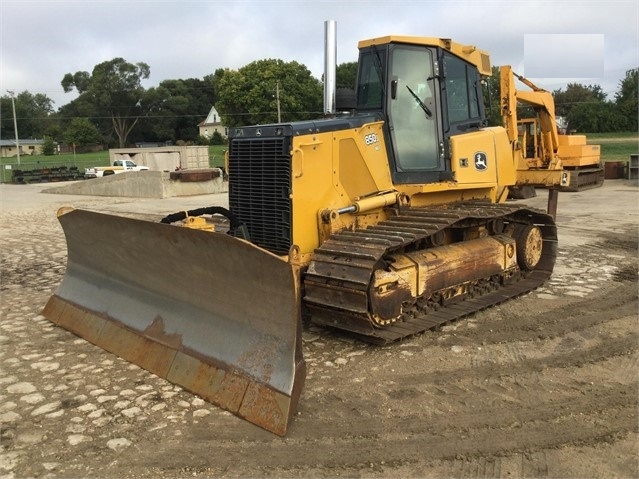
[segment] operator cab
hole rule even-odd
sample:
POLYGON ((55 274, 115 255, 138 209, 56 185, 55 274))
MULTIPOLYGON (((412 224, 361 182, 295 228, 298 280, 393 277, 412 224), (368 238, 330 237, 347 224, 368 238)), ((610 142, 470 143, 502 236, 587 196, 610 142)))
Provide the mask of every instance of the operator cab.
POLYGON ((385 132, 394 183, 400 184, 440 182, 452 179, 448 141, 450 136, 479 129, 484 124, 485 116, 479 71, 478 67, 441 47, 453 43, 437 39, 413 39, 409 37, 387 38, 361 42, 357 86, 357 112, 380 111, 386 120, 385 132))

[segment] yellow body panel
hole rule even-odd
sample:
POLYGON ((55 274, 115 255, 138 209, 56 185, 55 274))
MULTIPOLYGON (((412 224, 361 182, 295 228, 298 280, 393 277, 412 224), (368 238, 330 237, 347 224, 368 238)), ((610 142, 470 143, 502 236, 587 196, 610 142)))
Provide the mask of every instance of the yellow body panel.
MULTIPOLYGON (((309 211, 319 212, 327 209, 334 210, 352 205, 356 201, 379 192, 393 190, 387 155, 382 130, 382 121, 365 125, 359 128, 307 135, 294 138, 292 150, 293 172, 293 238, 302 255, 312 252, 320 243, 317 217, 309 215, 309 211)), ((344 215, 344 222, 354 221, 352 215, 344 215)))
POLYGON ((468 134, 452 137, 450 141, 452 149, 452 161, 451 167, 454 173, 454 177, 457 182, 463 184, 474 183, 496 185, 497 168, 497 164, 494 152, 493 134, 485 132, 474 132, 468 134))
POLYGON ((559 135, 559 145, 557 154, 565 167, 571 167, 596 166, 600 163, 600 145, 588 145, 587 140, 585 135, 559 135))
POLYGON ((561 159, 563 166, 567 167, 586 166, 598 166, 600 161, 600 145, 582 145, 584 146, 559 147, 558 154, 561 159))
MULTIPOLYGON (((500 127, 495 127, 451 137, 451 168, 454 174, 454 181, 415 185, 396 185, 397 190, 405 194, 410 198, 412 206, 423 206, 472 199, 488 199, 494 202, 502 202, 506 200, 507 194, 507 187, 516 184, 516 171, 509 141, 505 130, 500 127), (486 169, 476 166, 476 156, 482 152, 485 156, 486 169)), ((484 159, 478 158, 478 165, 484 165, 484 159)))
POLYGON ((488 199, 492 202, 498 202, 497 197, 497 191, 494 185, 478 184, 461 184, 452 181, 444 183, 435 183, 427 185, 403 185, 397 188, 401 191, 406 193, 410 198, 410 205, 414 207, 423 207, 431 205, 439 205, 474 199, 488 199))
POLYGON ((587 139, 585 135, 559 135, 558 138, 559 146, 566 146, 583 145, 587 145, 587 139))
POLYGON ((452 165, 453 179, 445 182, 393 185, 381 121, 357 128, 294 137, 292 150, 293 180, 293 243, 300 249, 296 253, 295 262, 304 263, 310 261, 312 253, 332 232, 345 228, 373 225, 388 217, 383 207, 393 203, 398 194, 409 205, 417 207, 474 199, 487 199, 496 203, 506 201, 509 186, 516 183, 516 171, 506 131, 501 127, 490 128, 451 137, 452 165), (355 210, 338 214, 337 210, 350 206, 355 210), (330 220, 322 221, 322 214, 329 214, 330 220), (476 155, 483 155, 479 161, 476 155), (309 211, 317 213, 312 216, 309 211))

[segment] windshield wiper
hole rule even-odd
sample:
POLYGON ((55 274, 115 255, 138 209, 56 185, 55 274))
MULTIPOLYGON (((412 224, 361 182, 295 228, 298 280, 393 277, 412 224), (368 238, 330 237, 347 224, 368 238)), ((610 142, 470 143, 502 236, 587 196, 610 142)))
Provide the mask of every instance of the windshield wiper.
POLYGON ((416 101, 429 118, 432 117, 432 113, 430 110, 410 87, 410 86, 406 85, 406 87, 416 101))

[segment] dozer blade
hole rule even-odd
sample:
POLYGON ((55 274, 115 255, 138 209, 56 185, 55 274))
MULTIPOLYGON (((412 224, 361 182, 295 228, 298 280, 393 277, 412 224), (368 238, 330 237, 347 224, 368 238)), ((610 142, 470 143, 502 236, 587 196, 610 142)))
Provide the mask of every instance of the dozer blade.
POLYGON ((305 363, 302 356, 299 276, 286 261, 243 240, 228 235, 67 208, 57 213, 67 239, 68 261, 66 273, 58 290, 47 303, 42 314, 53 322, 87 340, 273 433, 284 435, 296 407, 305 378, 305 363))

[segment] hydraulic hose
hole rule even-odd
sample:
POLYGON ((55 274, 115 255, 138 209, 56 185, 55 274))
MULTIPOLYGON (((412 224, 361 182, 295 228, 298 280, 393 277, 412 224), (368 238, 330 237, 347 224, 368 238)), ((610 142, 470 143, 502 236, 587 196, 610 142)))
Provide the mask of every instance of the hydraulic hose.
POLYGON ((188 216, 199 216, 209 214, 209 215, 218 214, 227 218, 230 223, 230 227, 229 232, 239 230, 242 236, 246 238, 246 229, 243 223, 229 210, 223 207, 217 206, 211 206, 209 207, 204 207, 186 211, 182 211, 167 215, 159 221, 162 223, 169 224, 183 220, 188 216))

